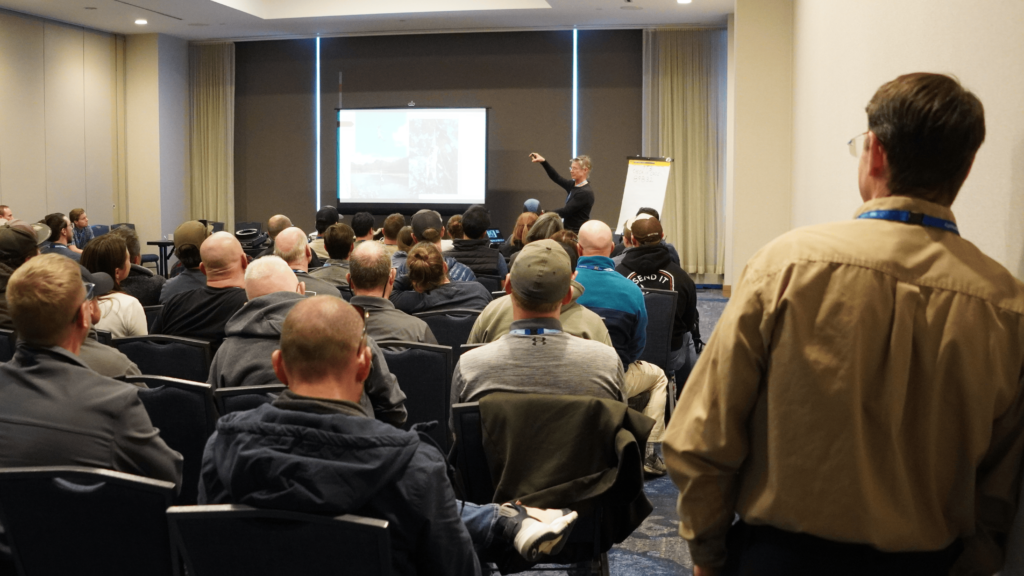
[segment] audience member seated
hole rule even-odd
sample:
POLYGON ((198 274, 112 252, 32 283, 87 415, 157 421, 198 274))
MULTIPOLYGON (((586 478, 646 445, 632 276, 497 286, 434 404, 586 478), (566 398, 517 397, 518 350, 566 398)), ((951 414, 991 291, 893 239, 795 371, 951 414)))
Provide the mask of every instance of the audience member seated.
MULTIPOLYGON (((575 281, 578 256, 575 241, 561 240, 562 235, 575 235, 570 230, 556 233, 554 240, 559 243, 569 256, 572 275, 571 285, 573 293, 572 300, 567 304, 561 306, 559 318, 563 331, 575 336, 613 346, 608 331, 601 317, 579 304, 577 300, 584 291, 584 287, 575 281)), ((513 321, 512 298, 501 297, 494 300, 487 306, 477 319, 472 329, 467 343, 472 344, 492 342, 507 334, 513 321)), ((511 284, 507 277, 504 284, 505 293, 511 294, 511 284)))
MULTIPOLYGON (((635 220, 651 217, 660 222, 660 214, 656 209, 648 207, 641 207, 638 211, 634 220, 627 222, 627 227, 631 227, 635 220)), ((613 259, 617 267, 622 261, 623 253, 632 247, 624 244, 625 240, 632 235, 630 231, 624 230, 622 243, 623 249, 617 252, 613 250, 613 259)), ((677 266, 681 266, 680 258, 676 249, 673 244, 666 242, 663 237, 660 243, 667 248, 672 262, 677 266)))
MULTIPOLYGON (((99 343, 95 338, 95 330, 91 329, 88 336, 83 342, 78 353, 79 360, 97 373, 110 378, 116 378, 126 376, 136 376, 141 374, 139 367, 125 355, 115 348, 99 343)), ((90 273, 88 269, 80 265, 81 280, 85 285, 94 284, 94 296, 90 301, 90 320, 93 325, 100 321, 101 313, 96 298, 110 292, 114 286, 114 280, 107 274, 103 272, 90 273)), ((136 386, 146 388, 145 383, 137 383, 136 386)))
POLYGON ((449 266, 434 243, 421 242, 410 251, 407 262, 408 280, 412 289, 401 292, 392 292, 390 299, 397 309, 410 314, 420 312, 443 309, 468 309, 483 310, 492 299, 490 292, 479 283, 474 281, 453 281, 449 277, 449 266))
POLYGON ((533 213, 538 216, 539 216, 545 212, 541 209, 541 205, 539 200, 531 198, 525 201, 523 207, 523 211, 524 213, 528 212, 533 213))
POLYGON ((224 338, 226 323, 247 301, 244 289, 244 277, 248 260, 239 242, 234 235, 227 232, 217 232, 205 240, 200 247, 201 259, 200 269, 206 278, 206 287, 179 294, 167 300, 153 326, 153 333, 202 339, 210 341, 213 348, 219 347, 224 338))
MULTIPOLYGON (((441 240, 445 230, 440 216, 436 211, 428 210, 421 210, 412 217, 412 236, 414 244, 425 242, 434 244, 440 254, 442 253, 441 240)), ((460 263, 453 258, 443 258, 448 268, 448 275, 452 281, 463 282, 473 281, 477 278, 470 268, 460 263)), ((397 267, 397 278, 395 286, 395 292, 411 289, 406 276, 409 272, 408 267, 408 260, 397 267)))
POLYGON ((505 258, 509 258, 515 253, 521 250, 525 243, 525 237, 538 218, 537 214, 530 212, 523 212, 517 219, 512 234, 502 245, 498 250, 505 258))
POLYGON ((69 218, 73 225, 73 245, 79 251, 84 250, 86 244, 95 236, 89 224, 88 216, 83 208, 75 208, 70 211, 69 218))
MULTIPOLYGON (((208 381, 215 388, 232 387, 278 383, 271 364, 271 353, 279 347, 282 326, 288 313, 304 296, 304 288, 288 265, 279 257, 266 257, 254 261, 246 272, 245 285, 249 303, 228 322, 225 341, 214 357, 208 381)), ((370 338, 368 344, 372 352, 372 370, 366 382, 366 395, 360 401, 366 413, 375 415, 377 419, 399 426, 405 422, 407 415, 404 405, 405 395, 401 392, 396 379, 389 371, 382 352, 370 338)))
POLYGON ((453 249, 443 253, 446 257, 450 257, 467 266, 477 275, 490 275, 504 278, 508 271, 507 265, 504 259, 498 251, 490 247, 490 240, 486 234, 491 225, 490 217, 485 208, 475 208, 467 211, 463 216, 461 224, 465 239, 453 239, 453 249))
MULTIPOLYGON (((542 214, 524 236, 524 245, 540 239, 549 239, 556 233, 564 230, 560 216, 553 212, 542 214)), ((508 264, 509 268, 514 264, 517 253, 513 253, 508 264)))
POLYGON ((636 217, 630 217, 624 222, 619 240, 614 245, 611 256, 616 265, 620 264, 622 259, 622 255, 630 246, 631 234, 632 236, 631 227, 636 217))
POLYGON ((415 243, 412 232, 412 226, 403 226, 400 230, 397 236, 396 245, 397 249, 392 255, 392 267, 396 269, 405 265, 408 252, 415 243))
POLYGON ((513 318, 509 331, 491 344, 463 353, 453 375, 451 394, 451 404, 476 401, 487 394, 498 391, 529 393, 579 395, 624 401, 624 377, 622 365, 614 348, 603 343, 576 337, 564 331, 560 320, 560 309, 573 300, 571 261, 564 248, 554 240, 539 240, 525 246, 511 271, 507 285, 510 289, 513 318))
POLYGON ((15 270, 30 259, 39 254, 39 246, 45 242, 51 233, 50 228, 43 224, 29 224, 20 220, 0 218, 0 281, 0 329, 13 330, 14 325, 9 312, 6 294, 7 286, 11 276, 15 270))
POLYGON ((0 219, 6 220, 9 222, 14 220, 12 209, 6 205, 0 205, 0 219))
POLYGON ((95 324, 96 329, 110 332, 114 338, 134 336, 143 336, 148 334, 148 323, 141 303, 135 298, 127 294, 121 289, 120 282, 127 277, 130 269, 129 257, 126 245, 121 236, 107 234, 94 239, 86 248, 81 257, 81 264, 91 272, 102 272, 113 278, 113 289, 105 295, 96 297, 101 316, 100 320, 95 324))
POLYGON ((581 227, 578 246, 581 257, 578 263, 578 281, 586 290, 577 301, 598 314, 604 319, 615 348, 625 369, 625 386, 623 390, 627 399, 647 391, 651 392, 650 400, 643 413, 656 421, 648 440, 648 453, 644 462, 645 473, 662 476, 666 470, 660 457, 653 450, 653 443, 661 441, 665 420, 665 406, 667 399, 667 378, 659 367, 639 360, 646 343, 647 312, 643 295, 639 287, 615 271, 610 255, 613 246, 611 230, 605 223, 591 219, 581 227))
POLYGON ((286 261, 300 281, 304 282, 306 292, 315 295, 328 295, 341 298, 341 293, 334 285, 324 280, 311 276, 308 272, 313 254, 304 232, 296 227, 291 227, 279 233, 275 248, 275 255, 286 261))
POLYGON ((622 262, 615 270, 642 288, 674 291, 678 294, 671 342, 672 358, 670 368, 675 374, 677 382, 684 383, 697 359, 694 337, 699 338, 696 307, 697 295, 695 284, 686 272, 671 261, 668 248, 663 242, 664 235, 661 224, 656 218, 650 217, 635 219, 631 228, 630 249, 625 254, 622 262))
POLYGON ((181 224, 175 231, 173 236, 175 245, 174 254, 184 269, 181 273, 167 281, 162 288, 159 300, 161 305, 174 296, 182 293, 201 288, 206 287, 206 277, 199 268, 202 261, 200 247, 210 235, 211 231, 209 227, 198 221, 193 220, 181 224))
POLYGON ((293 226, 288 216, 277 214, 268 219, 267 227, 267 231, 269 239, 264 250, 258 257, 270 256, 274 254, 275 240, 278 234, 285 229, 293 226))
POLYGON ((409 315, 397 309, 389 299, 395 277, 395 271, 390 265, 390 260, 382 244, 376 243, 361 243, 352 253, 348 278, 349 285, 353 293, 352 304, 365 311, 368 334, 377 341, 394 340, 438 344, 429 327, 423 320, 409 315))
POLYGON ((323 234, 324 245, 330 257, 321 268, 310 270, 310 276, 326 281, 337 287, 348 288, 349 257, 356 239, 353 229, 345 224, 339 223, 331 226, 323 234))
POLYGON ((355 235, 355 243, 359 243, 365 241, 373 240, 374 233, 374 219, 373 215, 367 212, 358 212, 353 215, 351 227, 355 235))
POLYGON ((100 375, 88 367, 77 356, 90 330, 95 284, 83 285, 80 266, 66 258, 51 254, 31 259, 12 274, 7 290, 10 312, 21 340, 13 360, 0 367, 0 439, 0 467, 52 466, 65 465, 105 468, 177 483, 181 479, 182 457, 163 442, 137 395, 137 387, 100 375))
POLYGON ((46 224, 51 230, 51 234, 46 242, 45 241, 40 250, 42 254, 54 253, 62 255, 72 259, 78 262, 80 259, 81 250, 73 249, 68 245, 73 243, 73 237, 72 226, 69 219, 61 213, 54 213, 46 216, 42 222, 46 224))
POLYGON ((454 245, 454 240, 459 239, 464 239, 464 233, 462 225, 463 215, 459 214, 455 214, 450 217, 444 230, 444 234, 442 235, 441 250, 443 254, 451 250, 454 245))
POLYGON ((167 281, 164 277, 157 275, 151 270, 141 265, 141 246, 137 232, 129 227, 120 227, 108 233, 120 236, 124 239, 128 250, 131 265, 128 276, 120 282, 121 287, 124 292, 138 299, 143 306, 149 306, 158 305, 160 296, 163 286, 167 281))
POLYGON ((325 260, 330 257, 324 245, 324 239, 323 235, 326 230, 340 221, 340 216, 335 206, 324 206, 317 212, 315 224, 317 233, 315 239, 309 243, 311 250, 316 254, 318 258, 325 260))
POLYGON ((382 242, 389 257, 393 256, 398 250, 398 234, 405 225, 405 217, 399 213, 393 213, 386 218, 381 231, 383 235, 382 242))
POLYGON ((354 514, 388 521, 393 573, 400 576, 429 574, 480 575, 480 562, 503 561, 513 549, 529 561, 537 561, 542 554, 559 552, 577 515, 570 511, 532 509, 512 504, 480 506, 456 501, 446 473, 446 462, 440 450, 415 432, 403 431, 375 422, 358 402, 363 395, 363 381, 372 369, 370 352, 360 337, 364 329, 358 313, 342 300, 316 296, 298 303, 283 322, 280 349, 273 352, 272 366, 279 379, 290 387, 274 402, 254 410, 229 414, 221 419, 204 455, 199 492, 199 504, 233 503, 331 516, 354 514))

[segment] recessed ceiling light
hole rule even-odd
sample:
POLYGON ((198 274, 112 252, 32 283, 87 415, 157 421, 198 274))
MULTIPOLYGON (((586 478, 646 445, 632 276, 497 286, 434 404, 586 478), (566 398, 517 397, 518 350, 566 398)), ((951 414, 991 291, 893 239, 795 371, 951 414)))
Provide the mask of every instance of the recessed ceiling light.
POLYGON ((690 4, 692 0, 678 0, 676 1, 680 4, 690 4))
POLYGON ((148 24, 148 21, 145 19, 141 19, 141 18, 135 20, 135 24, 140 25, 144 25, 148 24))

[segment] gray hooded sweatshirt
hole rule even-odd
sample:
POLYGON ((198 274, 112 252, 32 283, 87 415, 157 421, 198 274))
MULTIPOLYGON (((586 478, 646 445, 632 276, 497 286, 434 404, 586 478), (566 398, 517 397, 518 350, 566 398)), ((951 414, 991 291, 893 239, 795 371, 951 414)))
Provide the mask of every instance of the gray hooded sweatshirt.
MULTIPOLYGON (((215 389, 227 387, 248 386, 280 383, 273 371, 271 357, 273 351, 279 349, 281 331, 287 314, 305 296, 292 292, 276 292, 251 300, 228 321, 225 327, 225 340, 214 357, 207 382, 215 389)), ((398 386, 397 378, 390 373, 382 352, 371 337, 367 339, 373 355, 371 372, 364 384, 364 392, 360 404, 368 414, 373 414, 375 418, 397 426, 405 422, 407 414, 404 404, 405 396, 398 386)))

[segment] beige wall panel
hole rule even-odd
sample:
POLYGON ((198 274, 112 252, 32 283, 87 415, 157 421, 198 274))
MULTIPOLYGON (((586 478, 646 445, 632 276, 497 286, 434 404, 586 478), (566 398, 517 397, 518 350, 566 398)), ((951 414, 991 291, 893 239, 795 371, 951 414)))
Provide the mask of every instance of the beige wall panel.
POLYGON ((84 101, 85 151, 85 178, 86 198, 84 206, 92 224, 112 224, 114 215, 116 164, 116 144, 115 43, 113 35, 84 31, 84 101))
POLYGON ((46 214, 46 166, 44 92, 44 24, 40 21, 0 12, 0 203, 10 205, 16 216, 28 220, 37 220, 46 214))
POLYGON ((161 237, 160 159, 159 120, 158 39, 156 34, 128 36, 126 44, 126 128, 127 150, 126 154, 128 201, 127 211, 128 221, 134 223, 143 245, 143 252, 155 253, 155 249, 146 246, 145 242, 161 237))
POLYGON ((82 207, 86 202, 85 185, 85 133, 83 45, 83 29, 47 22, 44 27, 45 79, 44 102, 46 113, 45 129, 46 141, 46 183, 47 211, 67 213, 75 207, 82 207))
POLYGON ((170 234, 183 222, 189 219, 189 197, 188 190, 190 179, 188 156, 188 107, 189 103, 188 44, 185 40, 169 36, 159 35, 159 87, 160 189, 162 234, 170 234))

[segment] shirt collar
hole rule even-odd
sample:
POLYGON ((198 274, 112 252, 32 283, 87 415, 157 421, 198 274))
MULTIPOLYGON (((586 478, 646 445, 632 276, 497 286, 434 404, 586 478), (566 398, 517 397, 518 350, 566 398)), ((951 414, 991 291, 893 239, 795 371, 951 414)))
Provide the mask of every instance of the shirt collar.
POLYGON ((614 268, 615 264, 612 258, 603 256, 584 256, 579 258, 578 265, 581 264, 592 266, 597 266, 601 267, 614 268))
POLYGON ((284 390, 273 403, 274 406, 283 409, 326 415, 335 414, 341 414, 360 417, 369 417, 359 404, 348 401, 309 397, 296 394, 290 390, 284 390))
POLYGON ((529 329, 533 329, 537 328, 563 330, 560 320, 553 318, 534 318, 532 319, 525 319, 512 322, 509 330, 529 329))
POLYGON ((379 309, 395 309, 394 305, 390 300, 379 297, 361 295, 353 296, 350 302, 353 305, 357 305, 364 308, 379 309))
POLYGON ((870 200, 861 205, 855 213, 854 219, 864 213, 875 210, 894 210, 915 212, 956 223, 954 215, 951 209, 928 201, 907 196, 890 196, 870 200))

